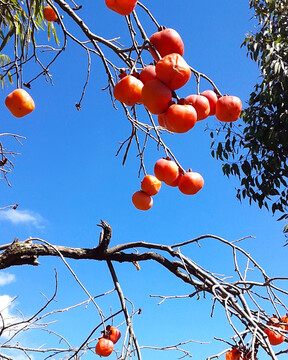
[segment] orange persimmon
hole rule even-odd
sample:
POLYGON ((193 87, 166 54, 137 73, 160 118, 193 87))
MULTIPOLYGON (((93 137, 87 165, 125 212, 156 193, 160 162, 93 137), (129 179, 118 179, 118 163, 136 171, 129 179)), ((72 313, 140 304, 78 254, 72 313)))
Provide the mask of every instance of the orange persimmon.
POLYGON ((127 75, 122 78, 114 87, 113 92, 114 97, 121 102, 129 106, 132 106, 138 103, 142 103, 142 93, 143 83, 133 75, 127 75))
POLYGON ((146 175, 143 179, 141 183, 141 190, 151 196, 156 195, 159 191, 161 187, 161 181, 156 177, 152 175, 146 175))
POLYGON ((137 209, 142 210, 148 210, 152 207, 153 203, 153 198, 145 192, 143 191, 136 191, 132 196, 132 202, 137 209))
POLYGON ((137 3, 137 0, 105 0, 105 3, 107 7, 111 10, 112 10, 121 15, 129 15, 134 9, 137 3))
POLYGON ((6 97, 5 102, 6 107, 7 107, 14 116, 19 118, 24 116, 30 113, 34 110, 35 106, 35 104, 31 96, 23 89, 20 88, 13 91, 6 97))
POLYGON ((156 74, 157 78, 163 82, 172 90, 176 90, 180 88, 186 84, 190 78, 191 75, 191 71, 189 66, 182 56, 176 53, 172 53, 165 56, 157 62, 156 67, 156 74))

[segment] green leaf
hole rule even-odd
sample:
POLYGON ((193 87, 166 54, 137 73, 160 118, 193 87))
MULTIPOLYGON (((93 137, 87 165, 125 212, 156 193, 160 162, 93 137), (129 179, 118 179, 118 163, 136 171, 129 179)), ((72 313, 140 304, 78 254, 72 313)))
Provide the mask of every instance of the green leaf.
POLYGON ((15 33, 15 29, 16 28, 12 27, 3 40, 0 46, 0 52, 2 52, 2 51, 7 44, 10 39, 14 34, 15 33))

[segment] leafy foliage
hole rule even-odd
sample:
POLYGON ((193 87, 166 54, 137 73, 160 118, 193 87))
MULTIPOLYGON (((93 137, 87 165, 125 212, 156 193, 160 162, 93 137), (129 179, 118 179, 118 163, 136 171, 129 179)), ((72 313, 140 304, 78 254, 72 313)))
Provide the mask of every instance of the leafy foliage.
MULTIPOLYGON (((241 187, 237 191, 237 197, 241 200, 247 197, 250 202, 255 201, 260 208, 264 206, 274 212, 279 211, 285 213, 281 218, 287 218, 288 192, 287 188, 288 166, 287 162, 288 148, 288 8, 287 0, 250 0, 250 6, 255 12, 255 18, 258 22, 255 33, 248 34, 242 45, 247 47, 249 57, 259 65, 261 71, 260 82, 255 85, 254 90, 250 95, 248 106, 242 113, 243 125, 226 124, 215 133, 219 135, 226 133, 223 143, 219 141, 216 148, 212 150, 212 156, 223 161, 228 160, 223 165, 223 173, 228 176, 237 175, 241 181, 241 187)), ((213 138, 212 145, 214 145, 214 135, 212 131, 211 136, 213 138)))
MULTIPOLYGON (((0 0, 0 80, 2 88, 5 84, 6 77, 11 84, 14 73, 15 72, 17 76, 17 87, 24 81, 18 77, 22 72, 22 68, 25 63, 35 57, 37 62, 36 47, 37 48, 35 34, 40 29, 44 29, 43 25, 44 21, 43 12, 44 0, 35 0, 26 3, 26 6, 17 0, 0 0), (13 48, 13 58, 9 58, 8 54, 13 48), (30 47, 32 43, 34 47, 30 47)), ((48 25, 48 41, 52 30, 52 32, 57 44, 59 44, 54 26, 51 22, 48 25)))

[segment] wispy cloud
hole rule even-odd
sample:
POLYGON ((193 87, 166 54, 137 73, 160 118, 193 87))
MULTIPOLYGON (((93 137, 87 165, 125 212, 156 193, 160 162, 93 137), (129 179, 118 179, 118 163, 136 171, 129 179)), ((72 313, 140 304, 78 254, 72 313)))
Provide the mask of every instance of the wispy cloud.
POLYGON ((14 281, 15 281, 15 275, 7 272, 1 272, 0 275, 0 286, 3 286, 9 284, 14 281))
POLYGON ((17 210, 10 209, 6 210, 0 211, 0 221, 7 221, 12 223, 16 225, 27 224, 31 225, 37 228, 43 228, 44 226, 44 219, 38 214, 34 212, 27 210, 17 210))

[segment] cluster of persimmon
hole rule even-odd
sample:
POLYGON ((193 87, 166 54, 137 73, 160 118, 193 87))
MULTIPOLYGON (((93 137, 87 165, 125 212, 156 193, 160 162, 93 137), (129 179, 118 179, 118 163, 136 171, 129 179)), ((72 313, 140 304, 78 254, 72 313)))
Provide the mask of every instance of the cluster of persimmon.
POLYGON ((108 325, 105 330, 104 334, 98 341, 96 345, 95 350, 96 354, 101 355, 99 356, 107 357, 113 352, 114 346, 120 338, 121 337, 121 333, 119 329, 115 327, 108 325))
POLYGON ((194 195, 200 190, 201 190, 204 184, 204 179, 199 173, 189 170, 187 172, 183 172, 174 161, 167 157, 158 160, 154 166, 154 175, 146 175, 141 182, 141 190, 135 192, 132 196, 132 201, 135 207, 140 210, 149 210, 153 204, 153 200, 152 196, 156 195, 159 191, 161 187, 161 182, 163 182, 167 185, 178 188, 183 194, 190 195, 194 195))
MULTIPOLYGON (((206 90, 199 94, 192 94, 180 99, 176 95, 175 91, 183 87, 189 80, 191 76, 191 69, 183 57, 184 53, 184 43, 176 30, 162 28, 150 37, 148 50, 154 59, 154 63, 144 67, 140 72, 134 71, 128 75, 125 70, 121 71, 119 76, 120 80, 114 85, 113 94, 115 99, 128 106, 133 106, 137 104, 143 104, 147 110, 158 117, 158 125, 174 133, 186 133, 194 127, 197 121, 203 120, 209 116, 215 115, 218 120, 225 122, 233 122, 239 118, 242 108, 241 100, 235 96, 221 96, 212 90, 206 90)), ((153 204, 152 196, 160 190, 162 180, 168 185, 177 186, 185 194, 195 194, 203 187, 204 181, 200 174, 190 171, 183 174, 175 163, 165 159, 160 160, 174 165, 177 173, 176 178, 172 180, 162 179, 161 175, 157 175, 154 168, 155 175, 146 175, 141 184, 141 190, 134 193, 132 197, 132 201, 136 208, 143 210, 149 210, 153 204), (149 189, 145 188, 149 182, 149 189)))
POLYGON ((167 28, 169 29, 161 29, 150 37, 149 42, 149 50, 155 62, 155 65, 150 64, 142 69, 140 73, 134 72, 128 75, 125 71, 120 73, 120 80, 115 86, 113 92, 115 98, 128 106, 132 106, 138 104, 143 104, 147 110, 153 114, 158 115, 158 124, 170 131, 177 133, 184 133, 192 129, 195 125, 197 121, 202 120, 212 115, 216 115, 218 120, 226 122, 231 122, 235 121, 239 118, 242 108, 241 100, 235 96, 223 96, 217 95, 213 90, 207 90, 199 94, 191 94, 178 100, 175 91, 184 86, 189 80, 191 76, 191 69, 183 57, 184 51, 184 44, 180 36, 176 30, 167 28))
POLYGON ((286 332, 286 336, 287 336, 288 326, 288 314, 285 315, 287 316, 281 316, 283 317, 279 318, 275 315, 271 317, 267 323, 268 326, 269 324, 269 329, 267 326, 264 331, 268 338, 271 345, 278 345, 284 342, 285 338, 284 332, 286 332))
MULTIPOLYGON (((285 338, 284 334, 280 331, 288 331, 288 314, 279 318, 275 314, 267 322, 268 327, 264 329, 265 334, 266 334, 271 345, 278 345, 284 342, 285 338)), ((242 347, 234 347, 225 354, 225 360, 251 360, 251 352, 241 348, 242 347)), ((257 360, 256 357, 252 360, 257 360)))

